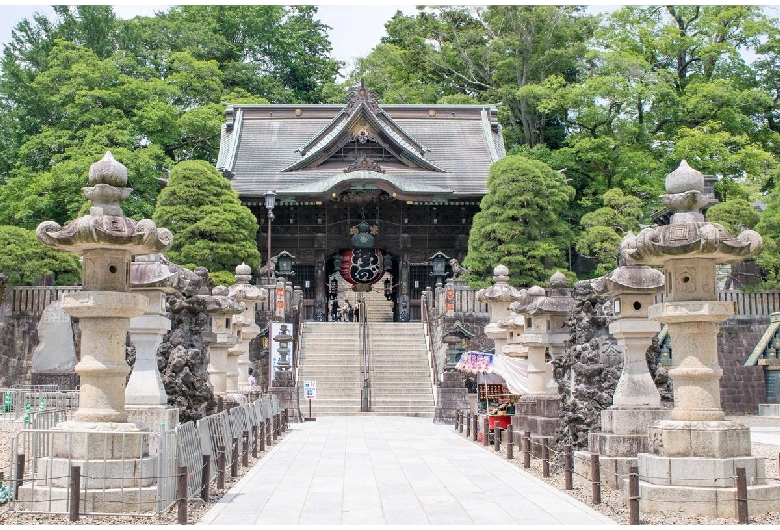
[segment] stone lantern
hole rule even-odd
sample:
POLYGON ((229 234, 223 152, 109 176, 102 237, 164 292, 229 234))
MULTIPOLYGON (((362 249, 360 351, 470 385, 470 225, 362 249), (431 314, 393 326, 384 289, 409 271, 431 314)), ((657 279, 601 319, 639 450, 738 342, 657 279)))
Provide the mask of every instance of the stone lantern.
POLYGON ((509 269, 503 265, 497 265, 494 269, 494 285, 476 292, 477 301, 487 304, 491 321, 484 328, 485 334, 494 341, 496 355, 501 353, 507 341, 506 320, 512 317, 509 308, 513 302, 521 300, 524 293, 508 284, 509 276, 509 269))
MULTIPOLYGON (((103 159, 89 167, 89 187, 83 188, 84 195, 92 202, 88 215, 74 220, 64 228, 50 220, 37 226, 36 234, 41 244, 61 251, 83 255, 83 268, 82 291, 63 294, 62 309, 72 316, 78 318, 81 331, 81 360, 74 369, 80 376, 79 409, 74 413, 75 423, 89 422, 99 429, 99 424, 122 423, 127 421, 125 406, 125 380, 130 370, 125 361, 126 337, 130 319, 145 314, 149 300, 142 293, 129 293, 130 265, 131 256, 166 251, 172 244, 172 234, 165 228, 158 229, 152 221, 145 219, 138 222, 124 216, 119 202, 129 197, 133 189, 124 187, 127 182, 127 169, 107 152, 103 159)), ((135 424, 127 424, 127 429, 136 430, 135 424)))
MULTIPOLYGON (((569 283, 563 273, 557 272, 550 277, 548 293, 538 286, 531 287, 527 291, 528 300, 523 300, 523 305, 512 306, 515 311, 525 318, 524 333, 516 339, 521 344, 527 348, 527 382, 528 394, 524 395, 515 405, 516 413, 512 424, 518 431, 529 431, 532 438, 553 436, 559 424, 560 397, 557 385, 553 377, 553 369, 550 361, 564 352, 564 343, 569 337, 569 328, 567 321, 575 303, 567 290, 569 283)), ((541 453, 541 445, 535 443, 534 448, 541 453)))
POLYGON ((229 287, 229 295, 244 303, 244 310, 241 314, 234 317, 234 325, 241 330, 239 339, 233 349, 238 354, 237 365, 237 385, 248 385, 248 372, 250 363, 249 356, 249 349, 250 341, 259 335, 260 328, 255 321, 255 310, 257 302, 266 300, 267 296, 265 290, 250 284, 252 269, 247 265, 243 263, 235 268, 236 283, 229 287))
POLYGON ((674 355, 669 375, 673 382, 674 407, 670 419, 655 422, 649 429, 651 452, 638 454, 640 481, 640 510, 644 512, 683 511, 688 514, 718 517, 736 517, 736 467, 745 468, 751 514, 775 510, 780 496, 780 486, 766 484, 763 459, 751 456, 750 430, 741 424, 726 420, 720 401, 720 381, 723 371, 718 364, 717 337, 720 323, 735 313, 734 302, 718 301, 716 271, 717 264, 738 262, 756 255, 762 247, 761 235, 747 229, 734 239, 720 224, 706 222, 700 210, 707 202, 702 195, 704 176, 684 162, 666 177, 666 194, 661 197, 663 203, 674 212, 670 225, 644 229, 636 237, 626 239, 620 247, 628 258, 638 263, 665 267, 665 302, 649 307, 649 317, 667 325, 674 355))
MULTIPOLYGON (((74 420, 60 423, 54 429, 59 434, 52 436, 52 457, 42 457, 35 465, 44 472, 35 479, 44 481, 49 491, 58 490, 63 499, 67 490, 70 466, 78 465, 99 483, 111 482, 113 487, 136 487, 135 499, 127 499, 133 510, 152 508, 155 502, 155 457, 148 454, 148 444, 141 441, 139 425, 129 422, 125 408, 125 381, 130 370, 126 362, 126 340, 131 317, 141 317, 147 310, 150 301, 144 294, 129 292, 130 264, 132 255, 165 252, 172 244, 172 234, 166 228, 159 228, 149 219, 137 221, 124 216, 119 202, 131 196, 132 188, 127 187, 127 169, 109 153, 89 168, 89 186, 81 189, 91 204, 88 214, 71 222, 65 228, 50 220, 37 225, 36 236, 43 245, 66 252, 83 255, 82 291, 63 294, 61 306, 65 312, 78 319, 81 332, 81 361, 74 367, 80 378, 79 407, 74 414, 74 420), (127 468, 137 470, 128 477, 127 468), (95 466, 95 457, 100 458, 100 466, 95 466)), ((105 508, 105 492, 87 488, 81 498, 98 512, 105 508)), ((50 510, 31 497, 36 493, 25 485, 17 491, 20 501, 33 501, 31 510, 50 510)))
MULTIPOLYGON (((277 371, 289 372, 291 368, 291 363, 288 357, 290 353, 289 350, 289 343, 293 340, 292 336, 288 334, 287 324, 282 324, 280 327, 280 332, 272 339, 279 344, 278 351, 280 358, 277 364, 277 371)), ((286 386, 284 385, 279 385, 277 382, 277 386, 286 386)))
POLYGON ((233 317, 241 314, 245 311, 245 306, 229 295, 229 289, 223 286, 217 286, 212 289, 211 295, 206 294, 198 295, 204 302, 205 306, 204 310, 210 317, 210 330, 203 333, 203 338, 209 349, 209 361, 207 369, 212 387, 215 394, 224 394, 229 391, 235 391, 237 388, 231 388, 228 383, 229 373, 234 373, 233 381, 237 381, 237 357, 234 357, 235 366, 230 366, 229 359, 229 351, 239 340, 233 329, 233 317))
POLYGON ((164 335, 171 329, 171 321, 167 314, 166 294, 183 290, 193 281, 197 281, 197 276, 190 271, 171 263, 161 254, 150 254, 136 257, 130 268, 130 291, 145 294, 149 301, 148 309, 144 315, 130 319, 130 338, 136 349, 136 359, 125 390, 126 409, 131 420, 150 426, 156 426, 164 422, 168 429, 174 429, 178 423, 178 408, 168 405, 168 399, 157 364, 157 350, 161 343, 164 335))
MULTIPOLYGON (((598 453, 603 483, 617 490, 620 486, 620 477, 625 477, 637 462, 636 454, 650 451, 647 429, 657 420, 667 419, 670 411, 661 407, 661 398, 647 367, 646 353, 661 328, 659 322, 647 319, 649 307, 654 303, 654 296, 663 290, 663 274, 657 270, 643 265, 625 264, 593 282, 595 291, 612 297, 614 321, 609 326, 610 334, 616 338, 618 347, 623 353, 623 369, 613 396, 613 406, 601 411, 601 432, 589 432, 589 452, 582 451, 575 455, 574 461, 578 469, 578 476, 589 476, 590 453, 598 453)), ((633 237, 630 233, 623 241, 628 241, 633 237)), ((622 256, 621 263, 631 263, 622 256)))

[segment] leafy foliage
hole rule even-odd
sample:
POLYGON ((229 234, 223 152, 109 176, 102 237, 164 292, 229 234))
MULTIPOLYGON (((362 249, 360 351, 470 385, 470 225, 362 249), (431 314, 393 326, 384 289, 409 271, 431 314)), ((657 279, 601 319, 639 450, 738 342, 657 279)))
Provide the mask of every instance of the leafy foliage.
POLYGON ((78 255, 66 253, 46 247, 39 243, 33 231, 18 227, 5 225, 0 225, 0 247, 3 251, 0 255, 0 273, 8 275, 8 286, 19 285, 30 285, 42 279, 46 276, 53 275, 56 285, 74 285, 80 282, 80 264, 78 255))
POLYGON ((234 272, 236 266, 245 263, 254 269, 258 269, 260 256, 256 247, 257 221, 249 209, 241 205, 237 194, 213 166, 203 161, 185 161, 178 164, 172 169, 167 186, 161 191, 152 219, 159 226, 167 227, 174 235, 174 244, 166 254, 169 260, 189 268, 204 266, 211 272, 223 271, 234 272))
POLYGON ((566 184, 563 174, 538 161, 519 156, 508 156, 492 165, 488 179, 488 193, 481 202, 481 211, 475 215, 469 238, 468 251, 464 265, 473 270, 465 279, 475 287, 487 286, 493 269, 498 263, 507 266, 510 272, 510 283, 526 286, 547 281, 556 268, 565 268, 567 247, 571 240, 571 234, 567 223, 561 218, 574 194, 574 190, 566 184))

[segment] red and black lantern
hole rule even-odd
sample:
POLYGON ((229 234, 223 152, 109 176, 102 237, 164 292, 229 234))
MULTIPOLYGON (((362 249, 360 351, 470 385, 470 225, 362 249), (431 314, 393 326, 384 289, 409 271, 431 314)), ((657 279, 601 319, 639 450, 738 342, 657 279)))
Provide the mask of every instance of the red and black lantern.
POLYGON ((346 249, 341 251, 341 264, 340 273, 343 278, 351 284, 373 284, 379 281, 383 276, 385 271, 384 264, 384 252, 380 249, 376 249, 354 248, 355 249, 346 249))

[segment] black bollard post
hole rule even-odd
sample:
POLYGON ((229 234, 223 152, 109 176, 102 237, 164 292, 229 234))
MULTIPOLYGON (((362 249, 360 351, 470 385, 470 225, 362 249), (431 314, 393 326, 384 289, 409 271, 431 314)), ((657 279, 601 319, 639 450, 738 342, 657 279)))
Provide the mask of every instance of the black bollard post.
POLYGON ((629 470, 629 504, 630 518, 629 525, 639 525, 639 483, 638 466, 631 466, 629 470))
POLYGON ((747 493, 746 472, 744 467, 736 467, 736 488, 738 519, 739 524, 748 524, 748 504, 747 493))
POLYGON ((464 419, 464 413, 463 411, 459 411, 459 433, 463 435, 464 427, 464 423, 463 425, 464 419))
POLYGON ((471 416, 471 412, 468 412, 466 418, 466 437, 467 439, 471 437, 471 425, 472 421, 471 416))
POLYGON ((523 459, 523 467, 527 469, 530 468, 531 454, 531 444, 530 431, 525 431, 523 440, 524 444, 523 451, 524 452, 523 459))
POLYGON ((220 445, 218 448, 217 463, 217 489, 221 490, 224 489, 225 479, 225 469, 226 465, 225 450, 226 449, 224 445, 220 445))
POLYGON ((501 451, 500 450, 501 436, 501 431, 502 431, 500 426, 497 421, 495 425, 494 423, 494 450, 497 452, 501 451))
POLYGON ((15 494, 14 496, 15 500, 18 500, 19 490, 23 484, 23 480, 25 468, 25 461, 26 457, 24 453, 22 453, 17 455, 16 460, 16 479, 15 494))
POLYGON ((550 474, 549 455, 549 438, 543 436, 542 441, 542 474, 544 478, 549 478, 550 474))
POLYGON ((177 485, 177 524, 182 525, 187 525, 187 505, 188 501, 187 494, 187 466, 178 466, 177 485))
POLYGON ((210 455, 203 455, 202 458, 201 488, 201 498, 204 502, 208 502, 209 498, 210 469, 211 463, 210 455))
POLYGON ((592 492, 592 501, 595 506, 601 503, 601 490, 600 471, 599 454, 595 453, 591 455, 591 470, 592 492))
POLYGON ((265 423, 262 419, 258 425, 258 433, 259 451, 265 451, 265 423))
POLYGON ((489 416, 485 415, 483 419, 483 443, 482 445, 486 447, 489 443, 489 416))
POLYGON ((234 436, 232 440, 232 444, 231 471, 230 469, 231 478, 237 477, 238 469, 238 438, 234 436))
POLYGON ((273 443, 272 432, 273 415, 266 420, 266 445, 269 449, 272 445, 273 443))
POLYGON ((573 490, 572 458, 572 446, 568 443, 564 448, 564 468, 565 490, 573 490))
POLYGON ((478 414, 475 413, 473 416, 472 435, 472 441, 476 441, 478 437, 477 429, 478 423, 478 414))
POLYGON ((243 434, 242 463, 242 467, 248 467, 249 463, 248 461, 249 455, 249 431, 245 430, 243 434))
POLYGON ((71 466, 70 471, 70 488, 69 511, 69 521, 74 522, 79 520, 80 488, 80 478, 81 466, 71 466))

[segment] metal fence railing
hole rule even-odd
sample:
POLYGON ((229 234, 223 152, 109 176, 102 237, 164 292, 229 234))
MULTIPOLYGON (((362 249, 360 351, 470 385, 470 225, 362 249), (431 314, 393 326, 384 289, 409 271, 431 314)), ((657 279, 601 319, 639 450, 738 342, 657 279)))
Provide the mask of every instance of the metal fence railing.
POLYGON ((236 466, 236 457, 247 463, 250 436, 255 435, 255 452, 258 436, 270 435, 272 424, 278 429, 280 424, 279 403, 277 397, 267 395, 250 403, 239 404, 195 422, 188 422, 167 430, 162 424, 159 431, 100 431, 57 429, 52 427, 68 418, 65 409, 34 411, 13 438, 5 482, 10 485, 9 510, 33 513, 72 514, 73 484, 78 484, 78 513, 85 515, 153 515, 166 511, 183 498, 178 489, 181 469, 186 467, 186 500, 198 499, 204 490, 204 480, 211 482, 219 475, 217 457, 222 449, 225 460, 222 470, 236 466), (80 468, 79 480, 73 483, 72 465, 80 468))
POLYGON ((26 415, 28 422, 31 412, 54 410, 63 410, 68 413, 78 408, 79 398, 79 391, 62 391, 56 390, 56 385, 53 385, 54 389, 49 388, 49 385, 40 385, 36 387, 8 388, 0 388, 0 422, 7 421, 25 421, 26 415))

